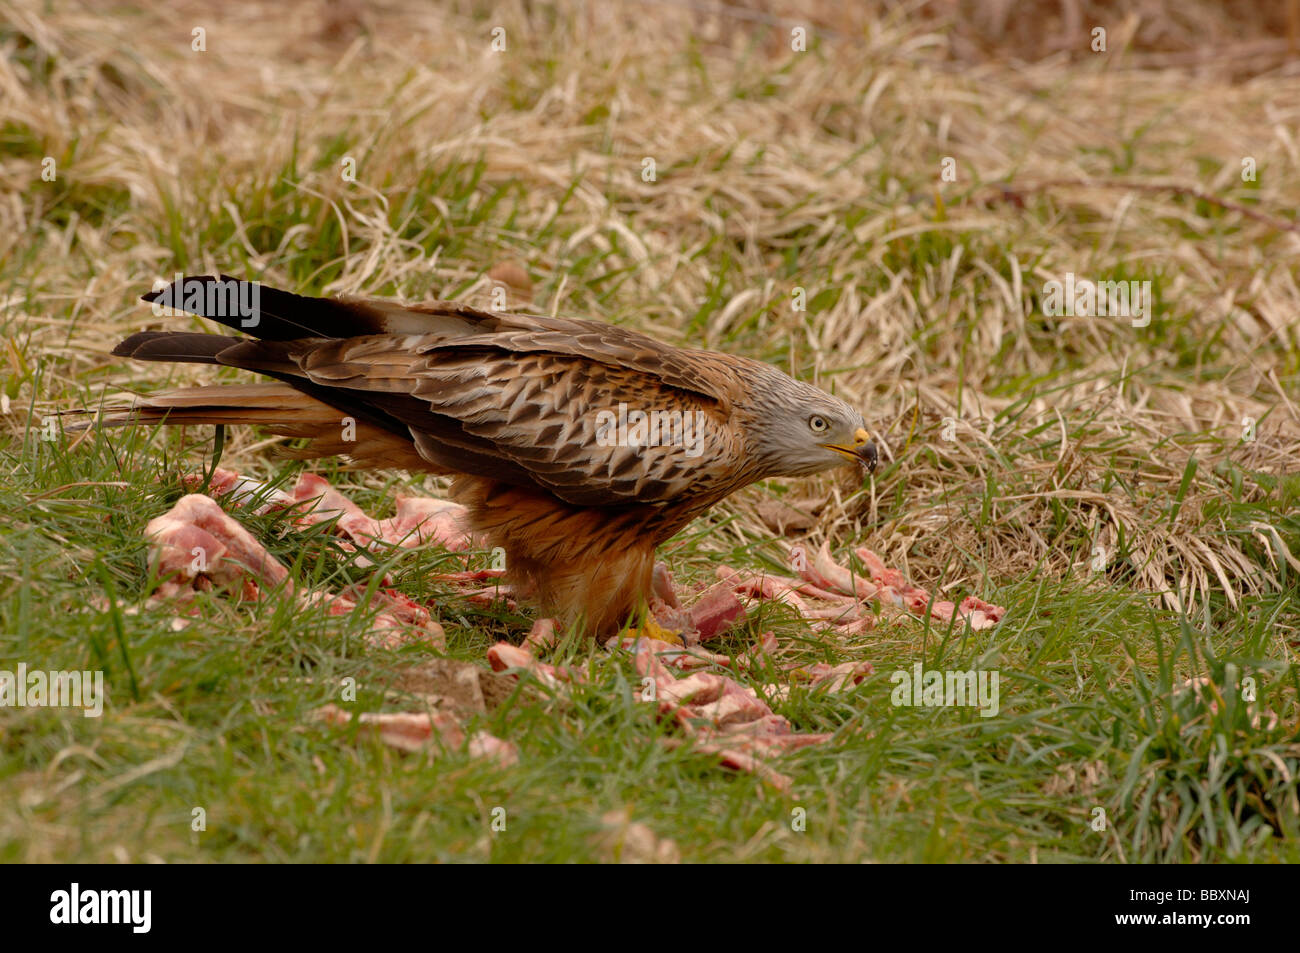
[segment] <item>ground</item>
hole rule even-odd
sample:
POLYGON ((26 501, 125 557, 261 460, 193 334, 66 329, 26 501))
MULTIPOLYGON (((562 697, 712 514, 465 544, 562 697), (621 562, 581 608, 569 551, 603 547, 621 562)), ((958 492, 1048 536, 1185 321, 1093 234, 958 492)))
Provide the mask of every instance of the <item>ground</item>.
MULTIPOLYGON (((19 0, 0 14, 0 320, 4 321, 0 506, 0 668, 102 669, 110 697, 101 718, 47 708, 0 708, 0 858, 9 861, 665 860, 1082 861, 1297 860, 1300 423, 1299 145, 1293 4, 1268 5, 1250 25, 1214 3, 1148 3, 1139 17, 1096 2, 1031 5, 922 3, 843 13, 837 4, 257 4, 91 7, 19 0), (884 612, 874 630, 834 639, 768 607, 719 648, 739 654, 766 629, 804 662, 871 661, 876 673, 848 692, 795 688, 775 707, 801 730, 835 736, 781 760, 790 791, 724 768, 653 717, 629 658, 569 641, 550 660, 588 665, 589 679, 558 698, 529 685, 496 689, 479 726, 518 747, 512 767, 459 749, 409 753, 308 717, 356 679, 355 711, 406 711, 417 702, 404 672, 429 660, 427 647, 369 648, 362 618, 203 594, 187 628, 152 592, 144 528, 212 464, 211 431, 66 433, 64 412, 135 392, 236 374, 123 363, 107 353, 126 332, 187 321, 156 318, 136 299, 160 278, 220 271, 307 292, 449 299, 605 318, 681 343, 763 358, 862 407, 885 456, 875 475, 764 483, 731 498, 664 547, 663 557, 686 588, 711 581, 718 564, 788 572, 786 546, 868 547, 932 592, 974 594, 1009 608, 999 625, 979 633, 884 612), (925 669, 998 671, 999 711, 893 705, 893 673, 925 669), (1061 315, 1050 282, 1151 281, 1147 315, 1061 315)), ((408 596, 430 599, 454 658, 482 665, 489 647, 527 632, 531 614, 475 606, 428 577, 456 561, 435 547, 400 551, 364 566, 327 531, 244 513, 240 518, 304 579, 332 589, 387 573, 408 596)), ((442 493, 443 484, 405 473, 352 473, 313 464, 372 513, 389 513, 396 492, 442 493)), ((301 468, 261 433, 229 432, 221 465, 289 486, 301 468)))

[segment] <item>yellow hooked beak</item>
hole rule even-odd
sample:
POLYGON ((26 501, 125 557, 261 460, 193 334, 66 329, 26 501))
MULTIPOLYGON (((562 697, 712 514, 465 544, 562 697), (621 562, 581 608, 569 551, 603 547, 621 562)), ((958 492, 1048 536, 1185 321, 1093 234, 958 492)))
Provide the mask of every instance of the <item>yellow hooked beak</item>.
POLYGON ((877 448, 870 440, 867 431, 861 427, 855 431, 853 445, 849 447, 833 444, 823 444, 824 447, 836 452, 865 466, 869 472, 874 471, 878 460, 877 448))

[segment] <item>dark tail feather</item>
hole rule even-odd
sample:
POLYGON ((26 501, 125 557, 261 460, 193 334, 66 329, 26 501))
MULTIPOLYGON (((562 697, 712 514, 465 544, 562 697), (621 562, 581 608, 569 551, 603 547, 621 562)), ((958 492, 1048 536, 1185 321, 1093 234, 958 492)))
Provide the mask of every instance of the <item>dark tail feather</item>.
POLYGON ((134 334, 124 340, 113 349, 112 354, 147 361, 164 361, 186 363, 220 364, 217 355, 222 351, 239 343, 243 339, 227 336, 193 332, 146 331, 134 334))
POLYGON ((219 277, 210 276, 184 277, 161 289, 141 295, 143 300, 203 317, 265 340, 284 341, 306 338, 344 338, 389 331, 383 311, 364 302, 346 302, 335 299, 308 297, 223 275, 219 277))

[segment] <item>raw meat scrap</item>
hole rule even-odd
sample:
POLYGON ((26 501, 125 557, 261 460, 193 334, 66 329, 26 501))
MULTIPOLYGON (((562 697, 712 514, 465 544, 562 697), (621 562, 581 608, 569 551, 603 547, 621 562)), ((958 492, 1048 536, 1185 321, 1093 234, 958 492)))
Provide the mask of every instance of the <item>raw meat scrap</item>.
POLYGON ((428 542, 434 542, 449 550, 458 551, 470 548, 471 542, 467 527, 467 512, 464 507, 453 502, 426 497, 397 496, 397 515, 389 520, 377 520, 369 516, 355 504, 318 475, 305 473, 300 476, 293 494, 306 516, 314 522, 340 513, 337 526, 361 547, 369 549, 378 543, 409 548, 428 542))
POLYGON ((362 725, 375 730, 383 743, 401 750, 414 752, 426 749, 436 741, 449 748, 466 747, 471 756, 492 758, 504 767, 517 763, 518 757, 517 749, 511 743, 504 741, 485 731, 480 731, 468 736, 458 718, 449 712, 436 711, 419 713, 362 713, 357 716, 330 703, 313 713, 314 719, 345 727, 355 718, 362 725))
MULTIPOLYGON (((181 498, 168 512, 150 522, 145 529, 152 548, 151 559, 164 581, 157 592, 160 597, 182 595, 188 590, 216 587, 237 592, 242 599, 260 600, 265 589, 283 587, 304 605, 324 606, 332 616, 356 612, 361 592, 337 593, 298 590, 287 569, 244 528, 209 497, 191 493, 181 498)), ((445 644, 442 626, 432 620, 427 610, 401 594, 380 589, 373 593, 372 605, 380 610, 370 624, 366 641, 387 648, 417 638, 431 645, 445 644)))
POLYGON ((606 812, 601 818, 602 831, 599 840, 600 845, 612 855, 615 862, 626 864, 631 863, 680 863, 680 852, 675 842, 670 839, 657 837, 647 824, 632 821, 627 809, 606 812))
MULTIPOLYGON (((725 675, 700 671, 679 679, 669 666, 689 654, 689 650, 644 638, 624 640, 621 646, 633 651, 636 670, 654 684, 653 694, 636 696, 655 703, 661 717, 671 719, 704 751, 716 754, 723 765, 755 774, 782 790, 789 788, 791 780, 767 764, 764 758, 785 751, 827 741, 829 734, 797 734, 788 720, 776 714, 754 690, 725 675)), ((497 672, 516 670, 529 673, 554 691, 586 677, 582 668, 561 668, 538 661, 528 649, 500 642, 488 651, 489 662, 497 672)))
MULTIPOLYGON (((247 505, 260 498, 263 502, 259 510, 290 509, 294 511, 296 524, 307 526, 337 518, 337 528, 363 549, 372 549, 378 544, 408 548, 432 541, 451 551, 464 551, 473 545, 467 527, 467 509, 453 502, 429 497, 399 495, 396 499, 396 516, 386 520, 375 520, 318 474, 302 473, 290 494, 222 468, 216 468, 209 483, 209 493, 227 498, 228 502, 247 505)), ((198 475, 184 479, 189 486, 195 487, 202 482, 198 475)))
POLYGON ((924 589, 910 584, 899 571, 887 568, 875 553, 863 547, 857 548, 856 553, 868 571, 870 580, 855 575, 833 560, 828 545, 823 543, 811 564, 801 566, 800 575, 819 595, 833 600, 845 596, 858 599, 873 599, 883 604, 897 606, 917 615, 928 615, 940 621, 950 621, 955 617, 966 622, 976 631, 990 628, 1004 617, 1006 609, 969 595, 958 605, 950 601, 936 600, 932 605, 930 594, 924 589))

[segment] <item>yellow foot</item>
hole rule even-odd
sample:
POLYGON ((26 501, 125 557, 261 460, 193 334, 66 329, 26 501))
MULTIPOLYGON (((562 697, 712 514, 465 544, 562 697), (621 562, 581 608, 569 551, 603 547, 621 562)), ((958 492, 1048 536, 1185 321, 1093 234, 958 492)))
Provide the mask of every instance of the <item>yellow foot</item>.
POLYGON ((634 639, 642 636, 675 645, 684 647, 685 643, 679 631, 666 629, 662 626, 651 616, 647 616, 640 628, 634 627, 630 628, 626 631, 625 636, 634 639))

